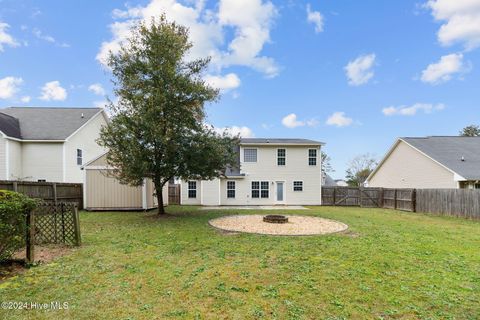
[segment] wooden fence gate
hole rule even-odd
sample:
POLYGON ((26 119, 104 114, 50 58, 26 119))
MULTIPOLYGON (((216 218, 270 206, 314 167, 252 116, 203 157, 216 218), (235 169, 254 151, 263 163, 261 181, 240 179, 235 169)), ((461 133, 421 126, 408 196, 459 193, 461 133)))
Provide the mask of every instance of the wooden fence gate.
POLYGON ((179 205, 180 203, 180 199, 181 185, 179 184, 170 184, 168 187, 168 204, 175 204, 179 205))
POLYGON ((61 244, 79 246, 81 245, 81 237, 78 211, 76 203, 71 203, 61 202, 56 204, 51 202, 41 202, 34 210, 27 214, 26 218, 27 228, 26 242, 27 262, 34 262, 34 246, 42 244, 61 244))
POLYGON ((380 208, 388 208, 415 212, 415 205, 416 201, 415 196, 415 189, 395 189, 373 188, 345 187, 322 187, 322 205, 339 206, 354 206, 380 208))

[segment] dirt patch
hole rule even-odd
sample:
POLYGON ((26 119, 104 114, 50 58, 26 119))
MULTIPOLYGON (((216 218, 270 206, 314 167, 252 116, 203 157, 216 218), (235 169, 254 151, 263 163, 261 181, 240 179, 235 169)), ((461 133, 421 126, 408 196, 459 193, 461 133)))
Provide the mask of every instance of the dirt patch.
POLYGON ((273 235, 278 235, 301 236, 327 234, 344 231, 348 229, 347 225, 337 221, 317 217, 292 215, 286 216, 288 219, 288 223, 280 224, 264 222, 263 215, 234 215, 214 219, 209 221, 210 225, 218 229, 226 231, 240 232, 273 235))
MULTIPOLYGON (((36 245, 34 250, 35 258, 34 264, 45 264, 50 262, 58 258, 66 255, 71 253, 75 248, 67 246, 57 245, 46 245, 42 246, 36 245)), ((12 260, 7 261, 1 264, 0 265, 0 282, 10 277, 23 273, 29 267, 25 264, 26 252, 25 248, 17 251, 13 256, 12 260)))

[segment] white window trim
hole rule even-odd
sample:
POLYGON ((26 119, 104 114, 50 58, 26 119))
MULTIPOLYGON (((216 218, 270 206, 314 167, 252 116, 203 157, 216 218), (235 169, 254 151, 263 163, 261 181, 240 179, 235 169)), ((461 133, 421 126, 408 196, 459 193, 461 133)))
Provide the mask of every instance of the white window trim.
POLYGON ((276 157, 277 167, 286 167, 287 159, 287 148, 277 148, 276 151, 277 149, 276 153, 276 157), (278 164, 279 157, 278 154, 279 150, 284 150, 285 152, 285 154, 283 158, 285 159, 285 164, 282 165, 278 164))
POLYGON ((319 160, 319 149, 309 148, 307 154, 308 158, 307 162, 308 160, 308 165, 312 167, 318 166, 319 160), (314 150, 316 151, 316 155, 315 157, 311 157, 310 154, 310 150, 314 150), (314 165, 310 164, 310 160, 311 158, 315 158, 316 160, 316 164, 314 165))
POLYGON ((84 150, 80 148, 76 148, 76 157, 75 162, 77 165, 78 166, 82 166, 84 165, 84 161, 83 161, 85 157, 84 156, 84 150), (78 158, 79 160, 78 151, 79 149, 81 152, 81 162, 83 163, 79 164, 78 163, 78 158))
POLYGON ((187 183, 187 198, 190 199, 197 199, 198 193, 198 181, 192 180, 188 180, 187 183), (190 197, 190 190, 195 190, 195 197, 190 197), (190 182, 195 182, 195 189, 191 189, 190 186, 190 182))
POLYGON ((226 185, 226 198, 229 199, 236 199, 236 191, 237 187, 236 182, 237 181, 227 180, 226 185), (228 195, 228 191, 231 190, 235 191, 234 192, 234 197, 229 197, 228 195), (234 184, 234 188, 232 189, 230 188, 229 190, 228 184, 230 182, 232 182, 234 184))
POLYGON ((258 148, 248 147, 247 148, 243 148, 242 153, 242 159, 241 159, 243 163, 258 163, 259 161, 259 153, 258 148), (247 149, 251 149, 256 150, 256 160, 255 162, 251 161, 245 161, 245 150, 247 149))
POLYGON ((252 199, 270 199, 270 197, 272 189, 270 185, 270 182, 272 181, 264 180, 253 180, 251 181, 250 182, 250 195, 252 199), (253 189, 252 187, 252 183, 254 182, 258 182, 259 184, 259 189, 253 189), (268 197, 262 197, 261 192, 263 190, 268 190, 268 197), (258 198, 254 197, 253 196, 253 190, 258 190, 259 192, 259 196, 258 198), (266 182, 268 186, 268 189, 262 189, 262 182, 266 182))
POLYGON ((293 180, 292 183, 292 191, 294 192, 304 192, 304 181, 302 180, 293 180), (301 182, 302 184, 302 189, 301 191, 299 190, 295 190, 295 182, 301 182))

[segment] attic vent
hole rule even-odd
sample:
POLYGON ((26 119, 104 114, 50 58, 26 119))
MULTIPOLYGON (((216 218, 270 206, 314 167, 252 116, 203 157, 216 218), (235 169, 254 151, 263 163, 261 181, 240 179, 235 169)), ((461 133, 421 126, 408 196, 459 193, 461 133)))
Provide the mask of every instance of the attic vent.
POLYGON ((81 118, 84 118, 84 113, 81 113, 81 118))
POLYGON ((463 155, 461 158, 462 163, 463 162, 465 162, 465 157, 463 155))

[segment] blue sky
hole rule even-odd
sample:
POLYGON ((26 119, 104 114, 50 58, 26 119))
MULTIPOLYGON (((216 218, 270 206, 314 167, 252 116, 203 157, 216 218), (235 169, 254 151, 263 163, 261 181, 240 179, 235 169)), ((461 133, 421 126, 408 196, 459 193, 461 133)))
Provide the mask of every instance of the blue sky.
POLYGON ((211 83, 222 88, 222 100, 208 107, 208 122, 219 128, 230 127, 246 136, 265 137, 296 137, 316 139, 327 143, 325 149, 332 159, 335 178, 342 178, 349 160, 359 154, 370 152, 380 158, 398 136, 456 135, 463 126, 480 122, 479 106, 480 86, 478 66, 480 62, 480 0, 384 1, 274 1, 256 0, 186 1, 176 0, 120 1, 45 1, 0 0, 0 107, 15 106, 101 106, 107 95, 112 98, 109 72, 102 64, 106 51, 115 50, 127 34, 129 24, 139 19, 146 19, 163 11, 168 17, 190 27, 194 44, 191 57, 212 55, 212 65, 205 77, 211 83))

